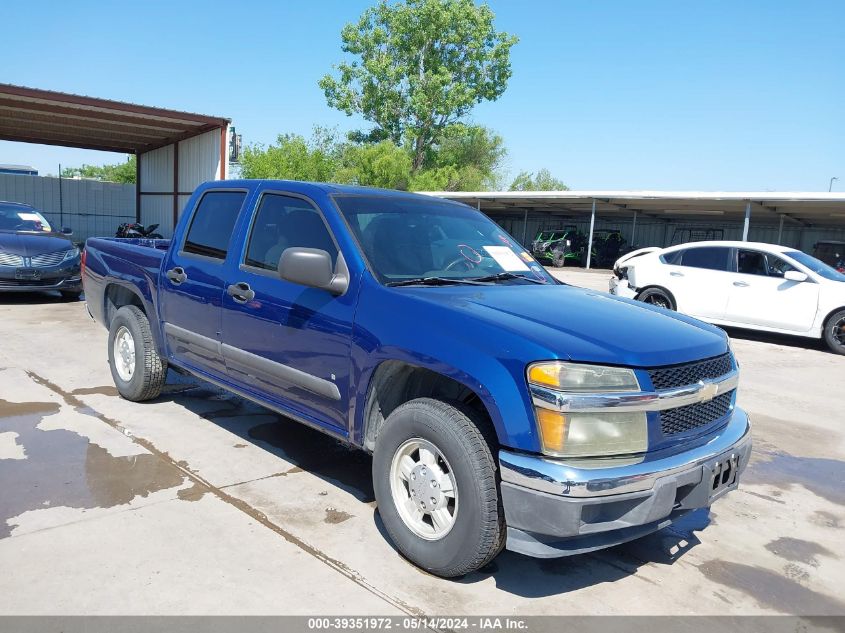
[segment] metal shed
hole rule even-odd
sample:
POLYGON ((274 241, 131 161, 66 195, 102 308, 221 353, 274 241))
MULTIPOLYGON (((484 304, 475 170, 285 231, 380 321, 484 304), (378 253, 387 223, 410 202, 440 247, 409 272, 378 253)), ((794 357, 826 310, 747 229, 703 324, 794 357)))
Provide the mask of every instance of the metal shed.
POLYGON ((229 119, 85 96, 4 84, 0 84, 0 139, 5 140, 110 151, 137 155, 135 218, 145 224, 158 223, 163 234, 169 236, 187 198, 201 182, 226 178, 229 119))
POLYGON ((809 251, 815 242, 824 239, 845 239, 845 194, 838 192, 761 192, 567 191, 462 192, 428 192, 433 195, 463 202, 479 209, 500 223, 526 246, 538 231, 560 227, 570 223, 587 233, 591 245, 594 229, 618 228, 629 244, 639 246, 668 246, 675 229, 696 226, 714 227, 723 230, 725 239, 748 240, 782 244, 809 251))

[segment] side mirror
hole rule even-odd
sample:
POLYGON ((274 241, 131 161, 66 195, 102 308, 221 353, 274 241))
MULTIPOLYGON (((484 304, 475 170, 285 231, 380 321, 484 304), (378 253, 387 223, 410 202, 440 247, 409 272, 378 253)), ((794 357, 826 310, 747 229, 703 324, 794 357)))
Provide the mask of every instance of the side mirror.
POLYGON ((62 234, 69 236, 73 234, 73 230, 71 228, 67 227, 63 227, 61 231, 62 234))
POLYGON ((795 270, 789 270, 784 273, 784 279, 789 281, 798 282, 804 282, 808 280, 808 275, 799 271, 795 270))
POLYGON ((341 255, 338 256, 338 268, 340 272, 336 274, 332 269, 331 257, 325 250, 301 247, 285 249, 279 261, 278 272, 281 278, 297 284, 326 290, 336 295, 342 294, 348 288, 348 274, 342 274, 347 269, 341 255))

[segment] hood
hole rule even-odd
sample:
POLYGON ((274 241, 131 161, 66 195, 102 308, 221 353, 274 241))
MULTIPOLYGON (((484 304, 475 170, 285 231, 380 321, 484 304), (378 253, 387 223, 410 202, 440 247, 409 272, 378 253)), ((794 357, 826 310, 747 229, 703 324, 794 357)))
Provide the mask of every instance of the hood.
MULTIPOLYGON (((652 367, 693 361, 722 354, 727 351, 727 337, 720 329, 687 316, 604 293, 567 286, 513 285, 496 285, 491 287, 465 286, 402 289, 420 300, 463 312, 473 319, 480 319, 507 330, 548 351, 548 358, 561 358, 577 361, 636 367, 652 367)), ((463 336, 472 336, 472 328, 467 328, 463 336)))
POLYGON ((68 250, 74 248, 73 242, 66 236, 60 233, 14 232, 6 232, 0 231, 0 252, 27 257, 63 250, 68 250))

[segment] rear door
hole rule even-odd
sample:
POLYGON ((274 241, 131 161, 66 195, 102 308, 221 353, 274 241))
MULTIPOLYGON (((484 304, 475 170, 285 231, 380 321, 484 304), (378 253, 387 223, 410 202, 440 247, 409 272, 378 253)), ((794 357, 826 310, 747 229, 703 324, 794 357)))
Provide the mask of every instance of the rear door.
POLYGON ((730 291, 732 265, 731 260, 731 249, 727 247, 702 245, 689 247, 681 251, 675 251, 666 255, 666 270, 663 275, 663 282, 675 297, 678 310, 696 317, 720 319, 724 317, 730 291))
POLYGON ((268 190, 260 194, 238 261, 233 263, 223 298, 222 327, 224 356, 230 378, 242 387, 262 395, 267 394, 296 414, 336 431, 345 432, 348 427, 348 395, 350 384, 350 348, 357 286, 353 277, 345 294, 336 296, 325 290, 306 287, 281 279, 278 274, 279 259, 286 248, 303 247, 322 249, 329 253, 337 271, 345 266, 334 238, 319 208, 309 198, 289 192, 268 190))
POLYGON ((211 189, 203 193, 193 209, 181 242, 173 244, 169 250, 164 267, 165 274, 160 281, 160 310, 162 325, 169 354, 177 363, 221 377, 226 373, 220 346, 221 310, 224 288, 225 261, 229 252, 230 242, 238 216, 248 195, 246 190, 229 190, 211 189))
POLYGON ((784 273, 796 268, 777 255, 750 248, 737 248, 737 272, 731 274, 732 282, 725 319, 732 322, 776 328, 805 333, 811 328, 817 310, 819 294, 819 285, 811 280, 797 282, 784 279, 784 273))

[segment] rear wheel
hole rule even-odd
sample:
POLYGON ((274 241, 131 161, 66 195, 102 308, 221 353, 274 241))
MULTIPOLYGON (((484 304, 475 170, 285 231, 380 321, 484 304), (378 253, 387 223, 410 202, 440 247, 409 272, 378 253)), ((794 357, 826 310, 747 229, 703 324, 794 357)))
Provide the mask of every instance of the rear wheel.
POLYGON ((670 310, 675 310, 676 307, 672 298, 668 293, 668 292, 660 288, 647 288, 640 293, 636 298, 638 300, 645 303, 670 310))
POLYGON ((845 355, 845 308, 833 314, 827 321, 824 327, 824 340, 831 350, 836 353, 845 355))
POLYGON ((148 319, 142 310, 135 306, 131 305, 119 308, 110 325, 108 344, 109 363, 114 382, 121 396, 129 401, 144 401, 158 397, 165 382, 167 370, 166 360, 162 359, 156 351, 148 319))
POLYGON ((461 576, 484 566, 498 554, 504 546, 505 532, 504 517, 499 497, 496 466, 490 443, 482 430, 484 423, 474 412, 460 404, 421 397, 401 405, 390 414, 378 436, 373 457, 374 488, 380 515, 393 542, 404 556, 423 569, 443 577, 461 576))
POLYGON ((565 257, 563 252, 559 251, 554 251, 552 255, 552 262, 554 267, 562 268, 565 267, 565 257))

